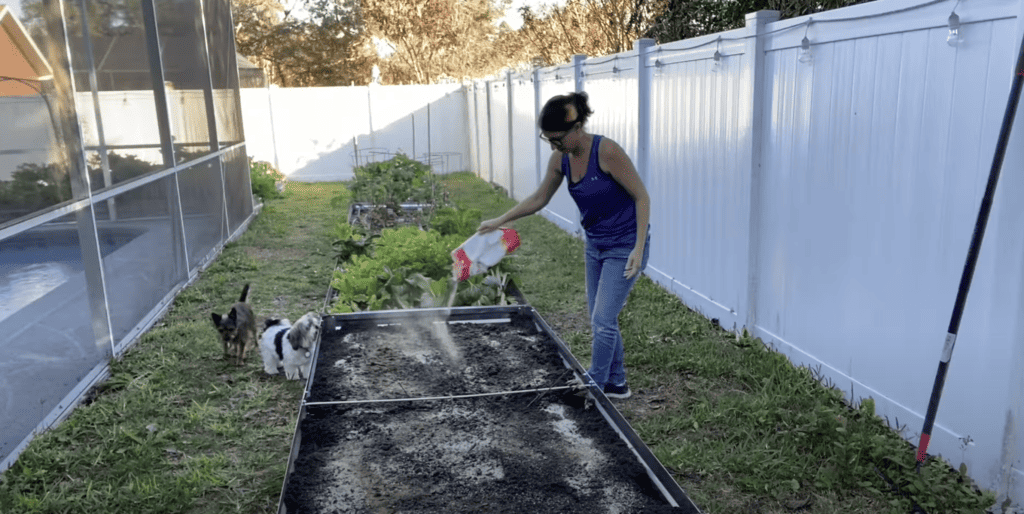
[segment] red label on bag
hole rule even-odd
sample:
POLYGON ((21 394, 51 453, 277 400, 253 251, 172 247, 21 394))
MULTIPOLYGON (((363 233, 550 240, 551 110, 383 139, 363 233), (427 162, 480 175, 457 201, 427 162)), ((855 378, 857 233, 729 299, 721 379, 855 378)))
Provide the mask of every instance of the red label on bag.
POLYGON ((463 281, 469 278, 470 272, 471 261, 463 248, 458 248, 453 254, 454 259, 453 266, 455 270, 455 275, 458 281, 463 281))
POLYGON ((513 229, 508 228, 504 229, 501 229, 503 233, 502 237, 502 241, 505 247, 507 253, 511 253, 520 246, 520 241, 518 233, 513 229))

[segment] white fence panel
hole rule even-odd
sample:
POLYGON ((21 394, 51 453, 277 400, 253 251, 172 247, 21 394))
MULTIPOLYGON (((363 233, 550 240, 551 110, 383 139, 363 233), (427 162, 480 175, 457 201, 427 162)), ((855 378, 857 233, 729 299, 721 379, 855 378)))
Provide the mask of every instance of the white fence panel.
MULTIPOLYGON (((767 37, 762 209, 759 218, 760 240, 755 332, 787 353, 795 363, 817 366, 853 399, 874 397, 879 414, 910 425, 908 436, 915 443, 923 420, 960 275, 987 177, 1005 104, 1014 49, 1015 3, 989 2, 957 7, 962 20, 970 20, 963 31, 964 42, 953 48, 946 41, 950 5, 936 4, 906 13, 839 22, 818 19, 807 29, 782 30, 767 37), (802 62, 800 42, 805 32, 814 44, 802 62)), ((1020 277, 1021 253, 997 257, 985 247, 960 332, 959 353, 951 367, 929 450, 957 464, 964 461, 976 479, 992 487, 998 481, 1006 418, 1006 381, 1011 372, 1011 338, 996 313, 1021 304, 1021 286, 999 287, 1000 276, 1020 277)), ((870 16, 897 9, 904 2, 876 2, 828 13, 835 18, 870 16)), ((1019 248, 1022 236, 992 223, 987 245, 1019 248)), ((997 202, 995 218, 1018 220, 1020 214, 1000 211, 1010 204, 997 202)), ((770 24, 768 31, 801 24, 805 18, 770 24)))
POLYGON ((584 84, 584 89, 588 95, 588 102, 594 112, 587 124, 587 132, 600 134, 612 139, 622 147, 635 163, 637 147, 638 101, 638 77, 639 67, 635 50, 609 57, 584 61, 582 68, 584 84))
POLYGON ((468 150, 468 152, 464 160, 465 164, 462 170, 473 170, 475 173, 479 168, 479 153, 480 145, 477 132, 477 125, 479 116, 476 99, 476 84, 473 83, 463 88, 464 93, 463 100, 465 103, 465 112, 467 116, 465 121, 468 150))
MULTIPOLYGON (((153 92, 149 91, 98 92, 99 105, 104 128, 104 142, 108 150, 123 156, 130 155, 150 163, 163 164, 153 92)), ((179 95, 194 96, 196 91, 172 91, 168 91, 172 131, 176 137, 175 142, 191 142, 201 140, 208 140, 205 120, 200 120, 203 127, 195 127, 195 120, 180 109, 182 102, 179 95)), ((77 93, 76 102, 84 145, 89 149, 100 145, 94 112, 92 93, 77 93)))
MULTIPOLYGON (((751 125, 751 90, 743 86, 751 80, 751 63, 743 41, 720 45, 708 44, 713 38, 702 38, 683 45, 664 45, 652 49, 648 59, 655 62, 652 83, 651 139, 650 174, 647 185, 652 205, 652 237, 649 275, 694 308, 730 327, 744 322, 738 315, 746 301, 750 174, 749 129, 751 125), (717 50, 723 55, 717 65, 713 57, 717 50)), ((740 38, 744 29, 730 33, 740 38)))
POLYGON ((444 162, 456 162, 469 152, 469 142, 464 138, 442 137, 446 130, 465 130, 466 113, 461 85, 374 86, 306 88, 271 88, 267 90, 242 89, 243 121, 247 139, 252 142, 249 151, 254 158, 275 163, 280 171, 293 180, 308 181, 349 180, 356 165, 356 148, 360 163, 386 159, 397 153, 424 158, 429 151, 435 154, 451 154, 444 162))
POLYGON ((491 150, 492 145, 491 132, 491 108, 489 104, 489 86, 487 82, 482 82, 477 85, 475 92, 478 113, 476 127, 476 133, 478 144, 478 154, 477 173, 479 177, 484 178, 490 181, 493 176, 491 166, 491 150))
POLYGON ((507 191, 511 191, 511 172, 509 160, 510 151, 509 116, 508 88, 505 78, 489 82, 491 107, 491 138, 493 144, 491 152, 491 164, 493 171, 491 182, 502 187, 507 191))
POLYGON ((469 148, 466 103, 466 92, 460 89, 448 91, 446 87, 444 95, 436 98, 414 112, 416 127, 415 154, 417 159, 430 164, 434 172, 442 174, 469 169, 469 148))
MULTIPOLYGON (((579 234, 581 229, 579 223, 579 210, 567 191, 566 180, 562 184, 545 209, 540 212, 545 218, 553 222, 566 231, 575 234, 579 234)), ((575 91, 574 67, 569 65, 540 70, 539 77, 540 104, 538 110, 553 96, 567 94, 575 91)), ((540 144, 542 175, 545 171, 552 153, 550 144, 540 144)))
POLYGON ((512 197, 518 201, 522 201, 536 190, 540 177, 540 168, 538 164, 538 153, 539 143, 536 119, 539 108, 536 104, 534 83, 532 73, 523 73, 512 77, 513 97, 513 131, 512 135, 513 147, 513 184, 512 197))

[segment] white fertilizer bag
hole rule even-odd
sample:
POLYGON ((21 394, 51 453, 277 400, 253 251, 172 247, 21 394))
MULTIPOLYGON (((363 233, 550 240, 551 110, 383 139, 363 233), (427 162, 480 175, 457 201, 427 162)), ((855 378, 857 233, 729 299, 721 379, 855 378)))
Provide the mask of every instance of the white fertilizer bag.
POLYGON ((505 228, 482 234, 474 234, 458 248, 451 253, 453 260, 453 276, 461 282, 472 276, 484 273, 491 267, 498 263, 506 254, 512 252, 520 246, 520 240, 518 234, 514 229, 505 228))

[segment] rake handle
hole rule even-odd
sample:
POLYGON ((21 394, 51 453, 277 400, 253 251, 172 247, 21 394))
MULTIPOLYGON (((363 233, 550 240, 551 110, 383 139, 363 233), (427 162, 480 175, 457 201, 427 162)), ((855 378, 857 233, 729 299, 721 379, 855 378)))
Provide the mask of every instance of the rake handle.
POLYGON ((1024 83, 1024 38, 1022 38, 1009 97, 998 139, 995 154, 965 263, 941 358, 938 367, 916 455, 918 470, 925 459, 942 391, 961 321, 964 308, 976 266, 980 249, 990 213, 996 188, 1008 141, 1024 83))

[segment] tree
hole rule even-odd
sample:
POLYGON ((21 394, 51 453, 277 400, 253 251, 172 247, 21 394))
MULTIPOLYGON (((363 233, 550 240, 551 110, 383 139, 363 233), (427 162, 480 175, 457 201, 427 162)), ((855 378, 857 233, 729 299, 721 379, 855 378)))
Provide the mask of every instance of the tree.
POLYGON ((383 83, 431 83, 447 78, 458 79, 492 73, 502 66, 502 60, 494 52, 493 42, 497 39, 499 29, 493 25, 502 4, 492 5, 490 0, 362 0, 362 12, 368 34, 393 46, 394 53, 380 62, 383 83))
POLYGON ((761 10, 780 10, 780 19, 797 17, 865 2, 870 0, 672 0, 667 0, 666 8, 645 33, 645 37, 655 38, 659 43, 671 42, 743 27, 745 23, 745 14, 761 10))
POLYGON ((598 56, 617 53, 629 50, 635 40, 641 37, 649 28, 657 16, 662 14, 666 0, 569 0, 563 7, 549 6, 536 12, 528 6, 520 9, 525 24, 516 33, 506 35, 506 45, 516 47, 521 54, 530 56, 529 60, 537 64, 550 65, 568 61, 572 55, 579 54, 598 56))
POLYGON ((300 20, 283 8, 279 0, 233 0, 236 40, 239 53, 257 61, 265 71, 272 82, 287 87, 347 85, 353 83, 368 83, 373 62, 373 55, 364 32, 364 26, 357 0, 302 0, 302 7, 310 16, 300 20))

